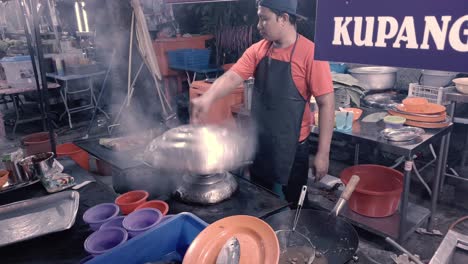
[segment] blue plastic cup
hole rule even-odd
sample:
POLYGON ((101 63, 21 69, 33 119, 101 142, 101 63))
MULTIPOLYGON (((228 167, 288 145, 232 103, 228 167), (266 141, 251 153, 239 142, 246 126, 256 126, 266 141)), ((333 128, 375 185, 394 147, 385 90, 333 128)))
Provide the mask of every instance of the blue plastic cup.
POLYGON ((347 112, 345 112, 339 111, 341 112, 336 112, 335 115, 336 128, 339 130, 345 130, 347 119, 347 112))
POLYGON ((352 130, 354 115, 354 113, 352 112, 347 112, 346 122, 345 124, 345 128, 343 129, 348 130, 352 130))

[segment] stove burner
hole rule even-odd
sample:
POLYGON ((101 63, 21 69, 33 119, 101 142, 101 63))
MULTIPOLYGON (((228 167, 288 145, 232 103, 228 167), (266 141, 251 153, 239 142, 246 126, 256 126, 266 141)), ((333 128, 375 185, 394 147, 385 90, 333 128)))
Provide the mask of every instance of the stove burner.
POLYGON ((219 203, 229 198, 234 194, 238 187, 235 177, 230 172, 224 172, 208 175, 185 175, 181 184, 174 193, 175 198, 184 202, 205 205, 219 203))

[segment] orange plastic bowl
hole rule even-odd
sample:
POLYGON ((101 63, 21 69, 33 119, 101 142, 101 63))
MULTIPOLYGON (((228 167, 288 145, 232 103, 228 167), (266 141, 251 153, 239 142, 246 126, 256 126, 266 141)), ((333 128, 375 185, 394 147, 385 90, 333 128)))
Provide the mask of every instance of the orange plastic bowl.
POLYGON ((342 110, 346 111, 353 112, 353 120, 354 122, 358 120, 361 116, 363 111, 361 110, 363 109, 355 108, 345 108, 342 110))
POLYGON ((428 101, 426 98, 414 97, 411 97, 404 99, 402 102, 405 107, 406 110, 410 112, 417 112, 424 111, 425 108, 429 102, 428 101))
POLYGON ((116 203, 120 208, 121 212, 125 215, 126 215, 132 212, 139 206, 145 202, 149 196, 149 193, 143 190, 134 190, 136 191, 131 191, 123 194, 117 197, 115 201, 115 205, 116 203))
POLYGON ((162 214, 164 216, 168 213, 169 209, 169 205, 165 202, 161 200, 153 200, 145 202, 144 203, 138 206, 135 210, 135 211, 143 208, 153 208, 159 210, 162 214))
POLYGON ((2 187, 8 180, 10 172, 6 170, 0 170, 0 190, 2 187))

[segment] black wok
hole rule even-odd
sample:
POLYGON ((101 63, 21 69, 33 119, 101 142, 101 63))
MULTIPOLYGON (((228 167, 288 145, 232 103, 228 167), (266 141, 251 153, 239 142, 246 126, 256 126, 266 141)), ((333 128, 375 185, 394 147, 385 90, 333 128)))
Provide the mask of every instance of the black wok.
MULTIPOLYGON (((320 260, 319 256, 315 259, 314 263, 344 264, 351 260, 357 251, 359 242, 358 235, 353 226, 343 219, 339 217, 329 216, 329 212, 309 209, 302 209, 296 230, 310 239, 319 253, 323 253, 322 258, 326 258, 326 262, 320 260)), ((292 229, 293 222, 296 210, 290 210, 281 212, 271 216, 264 220, 275 230, 288 230, 292 229)))
MULTIPOLYGON (((331 213, 323 211, 305 209, 301 211, 296 231, 307 237, 315 247, 316 252, 323 256, 315 258, 314 263, 344 264, 351 260, 357 250, 359 242, 358 236, 353 226, 338 216, 341 210, 350 197, 359 182, 359 176, 353 175, 341 195, 337 203, 331 213)), ((284 211, 277 214, 273 215, 265 220, 275 231, 280 230, 291 230, 296 212, 296 210, 291 211, 284 211)))

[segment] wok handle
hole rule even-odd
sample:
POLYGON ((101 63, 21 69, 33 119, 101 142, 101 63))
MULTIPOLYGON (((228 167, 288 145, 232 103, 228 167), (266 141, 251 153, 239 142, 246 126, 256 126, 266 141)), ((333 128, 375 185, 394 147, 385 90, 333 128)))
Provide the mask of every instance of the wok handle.
POLYGON ((345 190, 342 193, 340 198, 344 199, 344 200, 348 201, 350 197, 354 191, 360 180, 360 177, 356 175, 353 175, 350 180, 346 186, 345 190))

